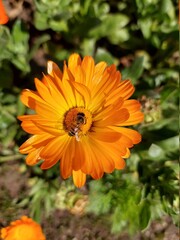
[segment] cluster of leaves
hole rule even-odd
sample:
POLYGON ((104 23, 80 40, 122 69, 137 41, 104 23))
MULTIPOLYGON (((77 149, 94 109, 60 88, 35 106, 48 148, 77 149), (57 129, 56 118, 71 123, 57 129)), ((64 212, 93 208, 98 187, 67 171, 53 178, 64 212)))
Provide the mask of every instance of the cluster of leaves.
MULTIPOLYGON (((89 0, 76 1, 72 0, 35 0, 32 9, 32 18, 30 22, 25 22, 19 18, 12 21, 6 26, 0 26, 0 136, 1 147, 0 158, 0 163, 10 160, 19 159, 18 147, 27 135, 20 130, 16 117, 25 113, 25 109, 19 100, 19 94, 22 88, 31 86, 34 74, 39 75, 42 71, 42 65, 38 61, 37 52, 44 53, 40 55, 43 59, 49 58, 60 64, 73 52, 79 52, 82 56, 89 55, 93 56, 96 61, 105 61, 110 64, 115 63, 122 73, 123 79, 130 78, 136 87, 135 98, 139 98, 142 104, 142 108, 145 114, 145 122, 137 127, 143 137, 142 143, 135 148, 127 162, 127 170, 120 172, 116 171, 112 174, 104 176, 103 180, 95 181, 90 181, 89 205, 88 210, 99 215, 111 216, 112 228, 113 233, 123 230, 133 233, 148 226, 150 221, 164 214, 171 215, 176 223, 178 214, 178 162, 178 119, 177 115, 178 97, 178 42, 177 5, 176 0, 138 0, 134 1, 126 0, 119 1, 89 0)), ((43 208, 47 213, 54 208, 54 198, 60 199, 56 195, 58 187, 57 177, 59 173, 54 168, 45 174, 35 168, 31 178, 31 190, 28 197, 18 204, 24 209, 31 204, 31 213, 34 218, 39 219, 43 208)), ((69 208, 69 201, 60 200, 57 204, 69 208)), ((67 189, 63 186, 59 191, 62 196, 67 196, 67 189)), ((79 198, 79 193, 73 195, 79 198)))
POLYGON ((165 214, 170 215, 173 219, 175 224, 178 224, 179 200, 178 167, 178 136, 174 137, 151 144, 149 148, 145 150, 138 149, 140 150, 137 152, 133 152, 131 158, 127 160, 127 169, 123 172, 116 171, 110 175, 105 175, 103 179, 98 181, 92 181, 90 184, 90 202, 87 210, 99 215, 103 215, 110 213, 113 232, 127 231, 128 228, 129 233, 133 234, 138 230, 144 230, 152 220, 159 218, 165 214))

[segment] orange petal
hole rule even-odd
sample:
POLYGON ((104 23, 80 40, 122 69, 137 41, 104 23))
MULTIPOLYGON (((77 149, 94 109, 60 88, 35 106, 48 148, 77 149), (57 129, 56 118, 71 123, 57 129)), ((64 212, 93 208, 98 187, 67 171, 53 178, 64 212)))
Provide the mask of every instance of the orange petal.
POLYGON ((26 164, 32 166, 36 164, 41 160, 39 154, 42 148, 38 148, 40 149, 35 149, 34 151, 30 152, 26 158, 26 164))
POLYGON ((72 174, 73 176, 73 181, 76 187, 80 188, 81 187, 85 184, 86 180, 86 174, 84 174, 81 170, 75 171, 73 170, 72 174))
POLYGON ((130 113, 130 114, 140 110, 141 107, 141 103, 140 105, 139 101, 132 99, 128 100, 125 100, 123 104, 123 108, 127 108, 130 113))
POLYGON ((35 111, 40 115, 40 117, 44 118, 48 120, 49 119, 51 119, 55 121, 59 121, 59 118, 61 121, 62 117, 61 111, 56 110, 58 109, 53 108, 53 105, 52 107, 45 103, 43 103, 37 102, 35 107, 35 111))
POLYGON ((80 54, 73 53, 75 54, 71 54, 68 60, 68 67, 73 75, 75 76, 76 74, 77 65, 78 67, 81 63, 81 59, 79 55, 80 54))
POLYGON ((63 129, 62 122, 54 121, 42 120, 41 122, 37 122, 33 121, 34 125, 35 125, 42 131, 40 132, 44 132, 51 135, 56 136, 61 136, 65 134, 65 131, 63 129))
POLYGON ((100 179, 103 175, 104 171, 103 169, 103 165, 101 159, 99 157, 97 152, 94 147, 95 146, 93 141, 91 140, 89 140, 89 144, 90 148, 89 149, 89 153, 92 159, 92 163, 93 165, 92 170, 90 174, 94 179, 100 179))
POLYGON ((92 79, 94 74, 94 70, 95 66, 93 58, 89 56, 85 56, 83 59, 81 66, 85 73, 86 79, 85 85, 89 87, 92 85, 92 79))
POLYGON ((38 92, 42 98, 43 98, 47 105, 48 103, 51 107, 52 108, 57 109, 57 112, 59 108, 59 104, 57 103, 55 98, 53 98, 55 97, 51 95, 49 90, 41 81, 36 78, 35 79, 35 84, 36 88, 38 91, 38 92))
POLYGON ((115 164, 115 169, 121 170, 125 168, 126 164, 124 159, 121 157, 118 158, 120 159, 115 158, 114 160, 115 164))
POLYGON ((72 84, 76 90, 77 91, 76 96, 76 101, 78 106, 82 106, 82 98, 84 99, 83 106, 86 105, 84 106, 88 106, 92 99, 91 98, 91 94, 88 88, 84 85, 80 83, 74 82, 72 82, 72 84), (83 96, 82 94, 83 92, 83 96))
POLYGON ((63 150, 63 154, 60 162, 60 168, 61 176, 65 179, 71 176, 73 168, 72 170, 72 167, 75 155, 75 147, 71 138, 70 136, 69 138, 69 142, 68 140, 66 146, 63 150))
POLYGON ((41 166, 41 169, 46 170, 44 169, 48 169, 55 165, 59 160, 59 158, 53 158, 55 157, 49 159, 43 160, 45 161, 41 164, 40 168, 41 166))
POLYGON ((95 116, 93 118, 94 121, 101 120, 105 118, 106 118, 106 116, 112 115, 113 112, 118 111, 119 111, 122 106, 124 101, 123 98, 119 98, 119 99, 113 102, 113 104, 109 105, 109 102, 107 107, 104 107, 104 109, 99 109, 99 113, 98 111, 95 116))
POLYGON ((120 169, 124 168, 125 162, 124 164, 124 160, 121 158, 121 154, 123 155, 126 153, 126 147, 124 148, 125 150, 121 151, 121 146, 118 141, 118 143, 108 143, 99 141, 92 139, 91 140, 93 144, 93 151, 98 153, 99 157, 101 160, 103 167, 104 171, 108 173, 112 172, 115 169, 113 168, 120 169), (103 153, 103 157, 102 154, 102 152, 103 153), (103 152, 102 151, 103 148, 103 152))
POLYGON ((125 99, 127 99, 134 93, 135 89, 131 82, 129 81, 131 80, 125 80, 121 82, 119 87, 120 89, 120 96, 124 98, 125 99))
MULTIPOLYGON (((61 79, 62 79, 62 75, 63 75, 61 70, 59 68, 57 64, 52 61, 48 61, 47 66, 47 70, 48 74, 52 76, 54 80, 54 72, 56 75, 57 76, 61 79)), ((54 82, 57 86, 58 84, 59 83, 54 82)))
POLYGON ((52 140, 50 140, 48 144, 44 147, 40 154, 41 158, 43 159, 58 158, 60 159, 62 155, 62 151, 63 152, 65 147, 67 143, 66 144, 67 138, 69 136, 64 135, 62 136, 57 137, 52 140))
POLYGON ((95 65, 94 73, 92 81, 96 86, 98 83, 102 78, 103 72, 104 72, 106 67, 107 67, 107 63, 105 62, 99 62, 99 63, 95 65))
POLYGON ((85 155, 85 150, 83 146, 83 142, 81 141, 78 142, 74 137, 72 140, 75 143, 72 143, 76 146, 74 148, 75 152, 74 157, 72 164, 72 166, 73 170, 77 171, 77 170, 81 169, 81 168, 83 164, 86 159, 85 160, 86 153, 85 155))
POLYGON ((28 107, 32 109, 35 109, 36 103, 36 101, 43 103, 44 103, 44 100, 39 96, 37 92, 26 89, 22 91, 20 98, 23 103, 28 107))
POLYGON ((64 89, 62 89, 63 87, 62 81, 57 78, 57 76, 54 72, 55 77, 51 79, 49 77, 45 76, 44 77, 45 82, 46 80, 46 85, 49 89, 50 95, 53 96, 54 99, 58 105, 57 109, 59 110, 57 111, 61 111, 62 108, 62 111, 68 109, 68 105, 65 99, 64 94, 64 89), (52 80, 57 79, 57 81, 59 80, 59 82, 58 83, 52 80), (59 85, 56 85, 57 84, 59 85))
POLYGON ((65 62, 64 61, 63 74, 62 81, 67 80, 74 81, 74 77, 70 70, 68 68, 65 62))
MULTIPOLYGON (((123 146, 120 147, 124 147, 124 150, 126 154, 126 148, 130 148, 133 147, 133 141, 128 137, 122 134, 121 138, 119 140, 119 144, 123 146)), ((123 153, 122 157, 124 155, 123 153)))
POLYGON ((120 126, 128 126, 140 123, 144 120, 144 114, 141 112, 136 112, 131 114, 130 114, 129 118, 123 123, 117 124, 120 126))
POLYGON ((95 83, 93 87, 91 87, 92 91, 93 98, 94 97, 98 94, 105 93, 106 93, 106 94, 110 92, 114 87, 115 85, 116 87, 116 81, 114 81, 114 78, 116 74, 116 69, 115 65, 111 65, 111 66, 106 68, 104 72, 100 82, 98 82, 95 86, 95 83))
POLYGON ((141 140, 141 134, 140 134, 136 131, 128 128, 118 127, 109 127, 112 129, 115 131, 116 131, 123 134, 127 137, 132 140, 133 144, 136 144, 140 142, 141 140))
POLYGON ((0 24, 6 24, 7 23, 9 19, 6 13, 2 0, 0 0, 0 24))
POLYGON ((92 138, 96 139, 100 141, 107 142, 114 142, 118 140, 121 137, 121 133, 120 135, 119 133, 114 131, 110 131, 106 128, 105 128, 100 131, 97 130, 97 128, 93 128, 95 129, 95 132, 89 132, 88 136, 90 136, 92 138))
POLYGON ((126 154, 122 157, 125 158, 129 158, 130 156, 130 151, 127 147, 127 151, 126 154))
POLYGON ((72 83, 70 81, 66 80, 63 79, 62 81, 65 94, 65 96, 64 96, 68 105, 69 108, 75 107, 77 105, 76 100, 75 93, 74 95, 74 90, 72 86, 72 83))
POLYGON ((115 112, 115 115, 113 111, 112 114, 112 115, 108 117, 104 120, 95 121, 94 124, 95 127, 102 127, 114 125, 119 125, 127 121, 129 117, 129 113, 128 110, 123 108, 124 109, 120 109, 120 110, 115 112))
POLYGON ((45 134, 38 135, 34 135, 27 140, 20 146, 19 151, 22 153, 26 153, 24 154, 31 152, 35 147, 36 149, 42 147, 40 146, 45 146, 48 142, 52 140, 53 137, 45 133, 45 134))

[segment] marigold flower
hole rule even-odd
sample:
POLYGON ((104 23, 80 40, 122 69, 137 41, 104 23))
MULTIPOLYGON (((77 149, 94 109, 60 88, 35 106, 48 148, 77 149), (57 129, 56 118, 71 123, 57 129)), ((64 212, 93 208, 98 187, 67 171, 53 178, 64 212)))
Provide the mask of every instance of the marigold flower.
POLYGON ((53 61, 48 61, 47 70, 48 74, 44 76, 42 81, 35 79, 35 84, 37 91, 32 91, 27 89, 22 92, 21 99, 23 103, 31 109, 35 110, 36 114, 20 116, 19 118, 22 122, 22 128, 33 136, 20 146, 20 152, 28 155, 25 162, 29 165, 35 165, 42 159, 41 169, 47 169, 53 166, 60 160, 60 169, 62 177, 65 179, 72 175, 74 183, 77 187, 84 186, 86 179, 86 175, 90 175, 93 179, 99 179, 103 176, 104 172, 110 173, 115 169, 122 169, 126 166, 123 158, 129 157, 130 153, 129 148, 141 141, 141 136, 137 131, 123 127, 139 123, 143 120, 143 115, 140 111, 141 105, 137 100, 127 100, 134 93, 134 88, 129 79, 122 81, 120 72, 116 70, 115 64, 108 67, 105 62, 101 62, 95 65, 93 58, 89 56, 84 57, 82 60, 78 54, 73 54, 69 57, 68 64, 64 63, 63 73, 53 61))
POLYGON ((46 240, 41 228, 39 224, 35 222, 30 218, 29 218, 26 216, 22 216, 20 220, 17 220, 13 222, 11 222, 10 226, 6 227, 1 229, 1 238, 4 240, 46 240))
POLYGON ((0 24, 6 24, 7 23, 9 19, 6 13, 2 0, 0 0, 0 24))

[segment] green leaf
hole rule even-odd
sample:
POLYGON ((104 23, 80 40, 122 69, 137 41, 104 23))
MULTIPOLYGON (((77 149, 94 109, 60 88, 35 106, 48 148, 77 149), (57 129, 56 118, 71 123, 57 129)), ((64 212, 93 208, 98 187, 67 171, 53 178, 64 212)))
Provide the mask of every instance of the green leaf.
POLYGON ((138 79, 142 74, 144 67, 143 68, 144 57, 137 57, 133 63, 130 67, 123 70, 122 71, 122 78, 125 79, 131 79, 133 84, 137 84, 136 83, 138 79))
POLYGON ((4 63, 1 69, 0 67, 0 88, 11 88, 13 83, 13 74, 12 70, 7 63, 5 65, 4 63))
POLYGON ((25 29, 25 25, 19 20, 17 20, 13 26, 12 33, 12 35, 14 43, 22 43, 27 44, 27 43, 29 39, 29 35, 26 28, 25 29))
POLYGON ((67 32, 68 30, 68 28, 67 21, 63 20, 58 20, 60 21, 54 20, 53 19, 49 21, 49 26, 52 30, 57 31, 62 31, 67 32))
POLYGON ((179 149, 179 136, 176 136, 163 140, 159 142, 158 141, 158 145, 167 151, 175 151, 179 149))
POLYGON ((39 30, 44 30, 48 28, 47 19, 46 15, 44 15, 38 12, 35 12, 35 17, 34 15, 35 23, 35 27, 39 30))
POLYGON ((126 227, 127 223, 126 221, 122 219, 120 221, 120 218, 122 210, 120 206, 118 206, 115 208, 114 215, 113 213, 111 220, 112 218, 112 225, 111 229, 112 233, 116 233, 120 232, 126 227))
POLYGON ((13 124, 15 125, 11 125, 8 129, 6 136, 4 136, 2 140, 2 144, 5 146, 8 146, 12 143, 15 136, 17 132, 18 128, 17 124, 13 124))
POLYGON ((17 116, 19 116, 25 114, 26 107, 22 102, 20 99, 20 97, 19 95, 17 102, 17 116))
POLYGON ((151 31, 152 19, 148 17, 146 18, 142 18, 138 20, 138 25, 139 25, 144 37, 148 39, 148 37, 149 39, 151 35, 151 31))
POLYGON ((139 220, 140 229, 142 230, 146 228, 147 227, 151 217, 150 204, 148 200, 143 200, 140 205, 139 220))
POLYGON ((91 0, 80 0, 80 6, 81 4, 80 11, 81 15, 86 15, 88 12, 89 8, 91 4, 91 0))
POLYGON ((95 58, 96 62, 104 61, 108 63, 110 66, 110 64, 114 64, 115 62, 115 58, 113 58, 113 56, 106 50, 102 48, 98 48, 96 53, 95 58))
POLYGON ((160 147, 157 145, 153 143, 153 145, 152 143, 148 151, 149 156, 154 159, 158 160, 160 158, 164 157, 164 150, 160 147))
MULTIPOLYGON (((89 35, 90 37, 94 37, 97 39, 101 38, 102 37, 109 37, 110 40, 112 40, 111 36, 114 36, 116 39, 116 43, 122 41, 122 39, 124 39, 119 32, 119 31, 127 25, 129 21, 129 19, 126 15, 122 14, 117 14, 111 15, 113 14, 108 14, 104 20, 96 27, 95 27, 90 31, 89 35)), ((125 39, 127 39, 127 32, 124 32, 125 39)))
POLYGON ((94 52, 95 48, 95 39, 91 38, 90 39, 88 38, 89 39, 84 39, 81 46, 82 52, 84 56, 88 55, 92 56, 94 52))
MULTIPOLYGON (((8 51, 7 47, 9 42, 10 42, 11 39, 11 35, 9 29, 7 27, 3 26, 0 25, 0 54, 1 52, 0 57, 0 61, 4 59, 10 59, 12 57, 12 53, 8 51)), ((1 77, 3 76, 1 75, 0 75, 1 77)))
POLYGON ((128 29, 124 28, 119 30, 113 32, 113 33, 108 36, 108 38, 112 44, 118 44, 122 42, 124 42, 130 39, 128 38, 130 37, 128 29))
POLYGON ((174 19, 175 17, 175 9, 173 4, 171 0, 161 0, 160 10, 160 14, 163 14, 164 13, 168 15, 170 19, 174 19))
POLYGON ((31 60, 34 55, 35 55, 37 51, 40 47, 40 45, 50 40, 51 38, 49 34, 43 34, 43 35, 37 38, 32 48, 31 49, 30 54, 29 52, 28 60, 31 60))

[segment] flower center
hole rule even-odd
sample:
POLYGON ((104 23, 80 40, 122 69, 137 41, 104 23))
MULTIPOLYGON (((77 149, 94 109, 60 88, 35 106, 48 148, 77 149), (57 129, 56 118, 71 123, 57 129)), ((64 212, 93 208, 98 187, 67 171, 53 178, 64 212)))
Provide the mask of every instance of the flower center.
POLYGON ((82 108, 73 108, 66 112, 64 120, 64 128, 68 135, 72 137, 75 137, 77 141, 80 141, 80 139, 82 136, 87 134, 87 133, 91 127, 92 121, 92 115, 86 109, 82 108))

